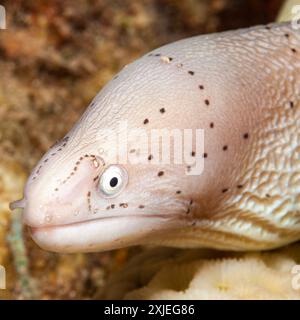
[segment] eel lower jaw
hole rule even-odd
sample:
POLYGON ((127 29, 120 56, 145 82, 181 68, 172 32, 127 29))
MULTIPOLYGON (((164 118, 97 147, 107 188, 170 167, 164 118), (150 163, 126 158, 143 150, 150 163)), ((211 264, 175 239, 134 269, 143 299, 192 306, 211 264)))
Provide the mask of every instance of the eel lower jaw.
POLYGON ((142 244, 144 239, 150 236, 162 232, 166 232, 167 229, 178 226, 178 221, 166 216, 152 215, 140 216, 137 215, 133 216, 126 216, 120 217, 102 218, 74 223, 71 224, 35 227, 29 227, 33 240, 43 249, 50 251, 64 253, 87 252, 93 252, 106 251, 121 248, 127 246, 142 244))

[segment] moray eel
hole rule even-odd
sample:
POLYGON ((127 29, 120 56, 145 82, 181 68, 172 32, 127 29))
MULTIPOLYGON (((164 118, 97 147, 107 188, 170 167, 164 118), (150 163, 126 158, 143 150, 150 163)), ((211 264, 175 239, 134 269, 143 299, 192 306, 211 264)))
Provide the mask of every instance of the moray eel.
POLYGON ((138 244, 154 244, 179 247, 206 247, 230 250, 254 250, 275 248, 300 239, 300 37, 300 30, 294 30, 289 22, 194 37, 172 43, 154 50, 124 68, 97 95, 72 130, 49 150, 39 162, 26 183, 23 199, 12 204, 11 208, 23 208, 24 223, 29 226, 34 240, 44 249, 59 252, 87 252, 108 250, 138 244), (201 150, 191 143, 190 158, 202 159, 203 167, 201 174, 191 174, 191 165, 157 161, 162 151, 155 155, 135 139, 120 140, 119 145, 124 146, 127 142, 127 155, 138 156, 146 161, 139 163, 119 163, 112 154, 113 144, 110 138, 125 131, 122 121, 126 121, 128 129, 137 128, 148 134, 155 129, 203 129, 205 139, 201 150))

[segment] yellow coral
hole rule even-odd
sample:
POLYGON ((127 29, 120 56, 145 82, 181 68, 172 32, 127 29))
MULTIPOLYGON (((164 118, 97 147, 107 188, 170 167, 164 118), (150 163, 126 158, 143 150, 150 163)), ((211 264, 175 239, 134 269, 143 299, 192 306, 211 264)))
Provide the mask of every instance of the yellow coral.
POLYGON ((149 250, 139 255, 129 262, 125 268, 111 278, 108 282, 103 298, 150 299, 300 299, 300 289, 293 288, 292 280, 295 275, 290 271, 299 261, 300 243, 274 252, 241 254, 229 253, 222 253, 223 257, 220 257, 220 253, 213 251, 164 249, 158 248, 149 250))

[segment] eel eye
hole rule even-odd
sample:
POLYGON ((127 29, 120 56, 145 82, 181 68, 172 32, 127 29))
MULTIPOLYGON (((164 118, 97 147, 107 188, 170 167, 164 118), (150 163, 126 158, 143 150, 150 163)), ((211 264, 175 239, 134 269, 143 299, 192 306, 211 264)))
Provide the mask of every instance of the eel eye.
POLYGON ((106 197, 113 197, 119 194, 125 187, 128 181, 128 176, 126 171, 123 167, 116 165, 110 165, 103 173, 100 178, 99 183, 99 189, 102 194, 106 197))

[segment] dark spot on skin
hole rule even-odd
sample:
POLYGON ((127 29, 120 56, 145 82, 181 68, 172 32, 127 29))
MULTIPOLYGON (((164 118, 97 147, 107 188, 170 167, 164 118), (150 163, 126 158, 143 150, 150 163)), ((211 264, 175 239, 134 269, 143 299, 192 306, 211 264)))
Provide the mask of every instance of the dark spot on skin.
POLYGON ((271 27, 269 26, 265 26, 265 29, 270 30, 271 30, 271 27))
POLYGON ((120 203, 119 206, 125 208, 129 207, 128 206, 128 204, 126 203, 120 203))
POLYGON ((191 207, 193 203, 193 199, 191 199, 188 206, 187 211, 186 209, 186 214, 189 214, 191 211, 191 207))
POLYGON ((295 53, 298 51, 294 48, 291 48, 291 50, 294 54, 295 53))
POLYGON ((91 193, 89 190, 87 194, 88 209, 90 212, 91 210, 91 203, 90 196, 91 198, 91 193))
POLYGON ((52 148, 61 143, 62 143, 62 147, 59 147, 61 148, 57 151, 61 151, 63 146, 64 147, 65 147, 69 138, 67 135, 66 137, 62 139, 55 142, 51 147, 52 148))
POLYGON ((56 154, 56 153, 52 153, 51 156, 57 155, 56 154))
POLYGON ((50 146, 50 149, 55 147, 55 146, 59 144, 60 140, 56 140, 53 145, 50 146))
POLYGON ((285 33, 285 37, 288 38, 289 38, 290 35, 287 33, 285 33))
POLYGON ((153 156, 151 155, 149 155, 148 158, 149 161, 153 159, 153 156))
POLYGON ((214 128, 214 123, 212 121, 210 124, 210 128, 214 128))
POLYGON ((132 149, 128 152, 133 153, 137 150, 133 149, 132 149))
POLYGON ((142 209, 146 207, 143 205, 139 205, 139 209, 142 209))
POLYGON ((114 209, 115 208, 115 204, 111 204, 111 208, 114 209))
POLYGON ((191 154, 192 157, 194 157, 196 153, 194 152, 196 151, 192 151, 191 154))
POLYGON ((204 101, 207 106, 210 104, 209 100, 207 99, 204 100, 204 101))
POLYGON ((159 171, 158 174, 159 178, 160 177, 164 175, 164 172, 163 171, 159 171))
POLYGON ((223 151, 226 151, 228 148, 228 146, 226 145, 224 146, 223 147, 223 151))
POLYGON ((49 160, 47 159, 45 159, 44 162, 45 163, 49 160))
POLYGON ((55 188, 55 191, 58 191, 58 188, 55 188))
POLYGON ((107 205, 106 210, 108 210, 112 207, 108 206, 107 205))
POLYGON ((222 193, 226 193, 228 190, 229 189, 226 188, 222 189, 222 193))
POLYGON ((289 102, 290 108, 293 108, 294 106, 294 102, 292 101, 289 102))
POLYGON ((202 90, 204 90, 204 86, 203 85, 199 85, 199 89, 202 90))
POLYGON ((266 197, 269 198, 271 197, 270 194, 266 194, 266 197))
POLYGON ((165 113, 165 108, 161 108, 160 111, 160 113, 165 113))
POLYGON ((196 225, 196 221, 195 220, 192 224, 192 226, 195 226, 196 225))
POLYGON ((237 185, 238 190, 239 189, 243 188, 243 185, 237 185))
POLYGON ((171 62, 173 59, 172 57, 168 57, 171 62))
POLYGON ((187 72, 191 75, 194 75, 195 74, 194 71, 189 71, 187 72))
POLYGON ((93 181, 96 181, 97 180, 99 176, 95 176, 97 177, 94 177, 93 181))
POLYGON ((187 214, 189 214, 191 211, 191 207, 193 203, 193 200, 191 199, 188 206, 186 213, 187 214))
POLYGON ((39 173, 42 167, 41 164, 38 168, 37 172, 36 173, 36 174, 40 174, 39 173))
POLYGON ((205 152, 203 155, 204 158, 207 158, 208 156, 207 152, 206 154, 205 152))
POLYGON ((191 166, 187 166, 187 171, 190 172, 191 168, 191 166))
POLYGON ((244 139, 248 139, 249 138, 249 134, 247 133, 246 132, 243 136, 244 139))
POLYGON ((162 54, 158 53, 154 55, 157 57, 161 55, 162 54))
POLYGON ((146 119, 142 122, 145 124, 149 123, 149 121, 150 120, 146 119))
POLYGON ((178 190, 177 189, 176 194, 181 194, 181 190, 178 190))

